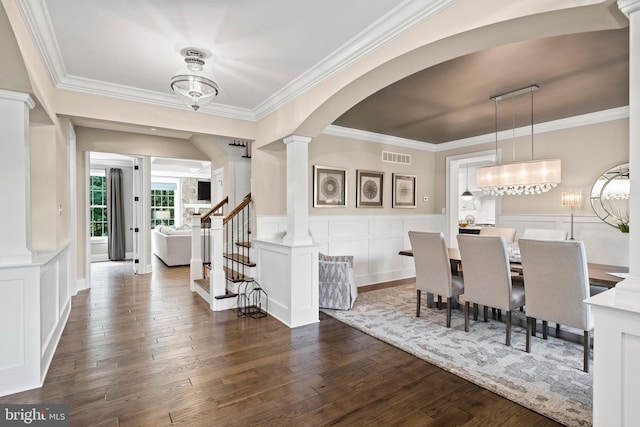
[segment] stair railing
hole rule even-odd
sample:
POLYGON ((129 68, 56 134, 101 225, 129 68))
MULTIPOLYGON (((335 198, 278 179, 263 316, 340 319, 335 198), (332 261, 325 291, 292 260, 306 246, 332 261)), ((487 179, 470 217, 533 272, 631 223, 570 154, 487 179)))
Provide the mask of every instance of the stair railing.
POLYGON ((224 208, 228 203, 228 196, 227 196, 211 208, 208 212, 201 216, 201 226, 204 238, 202 240, 202 249, 203 271, 203 276, 207 277, 205 271, 206 267, 211 265, 211 258, 212 254, 211 247, 211 215, 223 215, 224 208))
POLYGON ((223 219, 225 242, 225 268, 227 281, 236 282, 250 281, 253 280, 249 275, 249 269, 254 265, 250 259, 252 213, 251 212, 252 203, 251 192, 223 219))

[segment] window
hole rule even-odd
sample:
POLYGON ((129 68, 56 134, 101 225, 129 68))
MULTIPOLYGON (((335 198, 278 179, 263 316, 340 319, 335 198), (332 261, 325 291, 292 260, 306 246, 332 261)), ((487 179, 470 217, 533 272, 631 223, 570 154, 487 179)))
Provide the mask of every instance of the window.
POLYGON ((91 172, 89 190, 90 188, 90 237, 108 237, 107 214, 106 179, 104 172, 93 171, 91 172))
POLYGON ((151 198, 151 227, 153 228, 158 225, 175 225, 176 221, 175 214, 176 191, 177 187, 176 183, 168 182, 160 182, 152 181, 151 198))

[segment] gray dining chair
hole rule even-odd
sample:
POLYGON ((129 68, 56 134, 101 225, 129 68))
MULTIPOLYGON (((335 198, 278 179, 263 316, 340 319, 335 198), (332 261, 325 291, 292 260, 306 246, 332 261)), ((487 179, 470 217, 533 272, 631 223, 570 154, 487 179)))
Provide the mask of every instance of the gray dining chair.
POLYGON ((548 229, 530 228, 525 229, 521 238, 533 239, 548 240, 567 240, 568 234, 567 230, 555 229, 548 229))
POLYGON ((562 241, 549 241, 530 239, 520 239, 519 243, 525 284, 526 300, 527 332, 526 351, 530 353, 530 340, 533 324, 536 319, 543 320, 543 338, 546 339, 549 321, 575 328, 583 331, 583 371, 588 372, 589 365, 590 331, 595 327, 591 307, 583 302, 590 296, 590 290, 587 260, 583 242, 574 240, 562 241))
POLYGON ((515 239, 516 233, 516 229, 508 227, 483 227, 480 231, 479 235, 486 236, 502 236, 507 243, 513 243, 515 239))
POLYGON ((442 233, 409 231, 409 235, 416 272, 416 286, 417 294, 416 317, 420 317, 421 293, 423 291, 446 298, 447 304, 446 327, 451 328, 451 314, 453 299, 464 292, 464 283, 462 277, 452 275, 446 242, 442 233))
MULTIPOLYGON (((469 312, 470 304, 474 303, 474 313, 479 305, 484 305, 484 317, 487 322, 488 313, 488 307, 504 311, 506 315, 506 337, 505 342, 508 347, 511 343, 511 311, 525 305, 525 295, 524 288, 521 283, 514 283, 511 273, 506 242, 504 237, 500 236, 466 235, 457 235, 465 283, 464 299, 465 331, 469 331, 469 312)), ((477 312, 473 317, 477 321, 477 312)))

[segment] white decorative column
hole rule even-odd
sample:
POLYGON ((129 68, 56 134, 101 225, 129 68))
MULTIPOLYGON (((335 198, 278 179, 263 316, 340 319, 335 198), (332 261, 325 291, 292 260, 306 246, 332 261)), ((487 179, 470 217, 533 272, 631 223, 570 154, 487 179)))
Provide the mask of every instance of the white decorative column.
POLYGON ((219 311, 231 308, 235 303, 235 298, 231 299, 227 298, 220 299, 215 297, 220 297, 226 295, 226 276, 224 270, 224 239, 223 216, 219 214, 215 214, 211 216, 211 228, 210 245, 211 267, 209 279, 210 299, 210 306, 212 311, 219 311))
POLYGON ((304 136, 291 135, 282 140, 286 144, 287 192, 287 225, 286 234, 283 238, 263 239, 254 239, 257 274, 257 280, 269 297, 268 312, 290 327, 295 327, 319 322, 318 273, 318 245, 314 244, 308 230, 308 215, 310 203, 310 197, 308 145, 312 139, 304 136))
POLYGON ((640 388, 640 299, 640 177, 633 172, 640 166, 640 0, 618 0, 618 7, 630 20, 629 35, 630 39, 629 54, 630 69, 629 100, 629 164, 631 172, 630 177, 629 221, 630 225, 629 240, 629 277, 618 284, 615 288, 586 300, 592 306, 595 317, 593 419, 594 426, 637 426, 640 419, 640 406, 637 399, 640 388))
POLYGON ((308 231, 309 189, 309 179, 308 148, 311 138, 293 135, 287 137, 283 140, 286 146, 287 208, 287 230, 284 238, 284 242, 292 246, 309 244, 313 243, 308 231))
POLYGON ((27 262, 33 261, 30 249, 31 239, 30 164, 29 119, 29 110, 36 106, 29 94, 0 90, 0 159, 0 187, 5 203, 0 204, 0 223, 5 224, 0 235, 0 264, 27 262))

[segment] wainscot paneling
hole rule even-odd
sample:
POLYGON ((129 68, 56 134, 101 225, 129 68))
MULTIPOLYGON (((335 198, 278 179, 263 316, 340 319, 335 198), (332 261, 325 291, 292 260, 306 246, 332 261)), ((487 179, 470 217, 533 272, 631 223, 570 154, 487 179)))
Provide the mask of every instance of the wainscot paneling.
POLYGON ((58 251, 33 254, 33 263, 1 266, 0 292, 3 296, 0 306, 0 323, 13 327, 0 329, 0 340, 4 348, 0 357, 0 396, 11 394, 41 386, 71 310, 69 262, 69 246, 58 251))
MULTIPOLYGON (((415 268, 412 259, 398 255, 398 251, 410 248, 408 237, 408 230, 431 231, 443 231, 446 217, 440 214, 424 215, 401 215, 349 215, 313 216, 309 217, 309 231, 315 244, 319 245, 320 252, 335 255, 354 255, 354 276, 358 286, 411 277, 415 276, 415 268)), ((259 238, 273 238, 282 237, 286 230, 286 216, 259 216, 257 220, 257 234, 259 238)))

